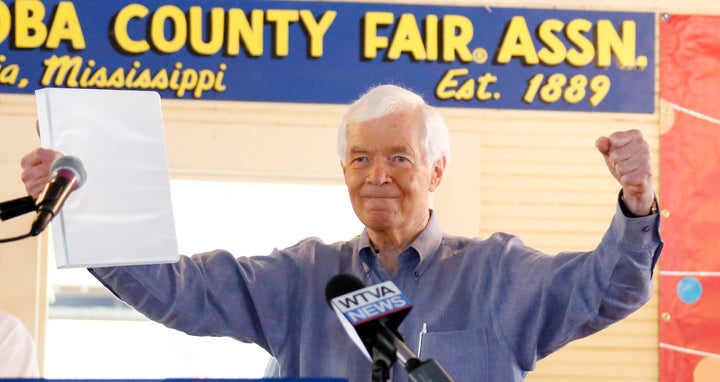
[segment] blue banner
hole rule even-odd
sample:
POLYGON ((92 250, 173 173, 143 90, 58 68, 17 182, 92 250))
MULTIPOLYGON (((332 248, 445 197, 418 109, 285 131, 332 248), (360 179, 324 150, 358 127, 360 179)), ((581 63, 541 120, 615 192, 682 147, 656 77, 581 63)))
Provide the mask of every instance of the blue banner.
POLYGON ((156 90, 165 98, 316 103, 349 103, 371 86, 382 83, 397 83, 421 93, 433 106, 452 107, 654 113, 655 17, 652 13, 576 11, 559 10, 292 1, 130 1, 126 0, 25 1, 0 1, 0 93, 29 93, 44 87, 156 90))

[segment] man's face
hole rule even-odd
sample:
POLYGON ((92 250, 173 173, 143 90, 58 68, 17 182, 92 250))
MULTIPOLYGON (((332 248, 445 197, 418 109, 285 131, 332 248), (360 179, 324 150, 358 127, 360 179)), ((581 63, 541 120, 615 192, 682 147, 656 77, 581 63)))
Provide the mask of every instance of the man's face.
POLYGON ((350 125, 348 129, 348 151, 343 170, 354 211, 368 229, 376 231, 395 231, 401 233, 415 234, 427 224, 430 195, 438 186, 444 169, 444 163, 427 166, 421 147, 421 142, 424 137, 423 121, 420 115, 411 111, 402 111, 380 118, 350 125))

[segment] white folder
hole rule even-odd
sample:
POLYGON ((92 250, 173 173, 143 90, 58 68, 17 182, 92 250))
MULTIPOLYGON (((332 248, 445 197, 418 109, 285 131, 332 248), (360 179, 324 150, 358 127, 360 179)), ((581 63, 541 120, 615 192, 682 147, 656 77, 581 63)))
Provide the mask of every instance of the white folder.
POLYGON ((69 196, 61 210, 51 223, 55 255, 58 268, 115 266, 175 262, 179 257, 172 207, 160 97, 156 92, 148 91, 46 88, 35 91, 40 134, 42 146, 79 158, 87 171, 87 178, 83 185, 69 196))

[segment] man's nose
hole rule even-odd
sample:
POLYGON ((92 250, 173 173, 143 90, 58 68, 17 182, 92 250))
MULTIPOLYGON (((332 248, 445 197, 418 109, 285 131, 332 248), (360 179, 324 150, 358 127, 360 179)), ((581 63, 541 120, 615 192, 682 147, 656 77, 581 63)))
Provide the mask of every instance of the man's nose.
POLYGON ((389 168, 387 163, 383 160, 374 160, 369 170, 366 180, 369 184, 380 185, 389 182, 390 178, 389 173, 389 168))

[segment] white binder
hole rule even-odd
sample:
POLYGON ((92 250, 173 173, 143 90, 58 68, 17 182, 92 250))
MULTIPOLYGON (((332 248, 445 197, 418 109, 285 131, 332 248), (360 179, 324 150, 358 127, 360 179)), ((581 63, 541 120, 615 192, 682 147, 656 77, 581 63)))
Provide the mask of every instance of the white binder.
POLYGON ((57 268, 112 266, 175 262, 179 258, 172 207, 160 98, 156 92, 147 91, 46 88, 35 91, 41 140, 42 146, 78 157, 87 169, 87 178, 84 184, 69 196, 60 212, 51 223, 57 268))

